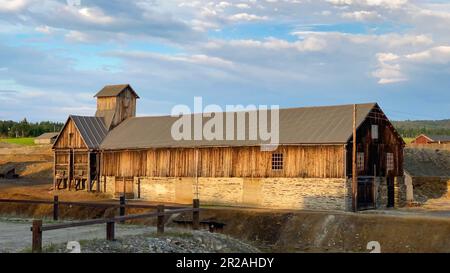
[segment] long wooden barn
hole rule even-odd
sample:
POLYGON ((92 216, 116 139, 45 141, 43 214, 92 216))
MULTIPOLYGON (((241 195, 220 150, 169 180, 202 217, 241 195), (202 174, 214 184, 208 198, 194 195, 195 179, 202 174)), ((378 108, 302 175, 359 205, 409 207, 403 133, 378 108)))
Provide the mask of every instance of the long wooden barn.
MULTIPOLYGON (((353 105, 279 109, 279 146, 274 150, 262 149, 263 140, 174 140, 171 134, 172 125, 180 118, 170 116, 152 117, 136 117, 136 101, 139 97, 130 85, 105 86, 97 95, 97 113, 91 117, 70 116, 53 147, 55 154, 54 185, 56 189, 83 190, 109 193, 115 196, 124 194, 128 197, 163 202, 189 203, 195 196, 210 204, 269 208, 350 210, 352 201, 352 171, 353 105)), ((404 142, 377 103, 356 104, 357 152, 356 163, 358 177, 357 200, 359 209, 401 206, 405 198, 405 188, 403 178, 403 154, 404 142)), ((246 117, 247 125, 251 118, 246 117)))

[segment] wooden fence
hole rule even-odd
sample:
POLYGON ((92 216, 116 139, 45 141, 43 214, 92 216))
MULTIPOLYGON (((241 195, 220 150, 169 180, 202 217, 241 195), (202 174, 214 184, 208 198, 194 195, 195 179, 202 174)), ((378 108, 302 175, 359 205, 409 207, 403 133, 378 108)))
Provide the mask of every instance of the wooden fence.
POLYGON ((198 230, 200 225, 200 203, 198 199, 194 199, 192 207, 183 207, 169 206, 167 211, 165 205, 152 205, 130 204, 126 204, 124 196, 119 199, 119 204, 109 203, 77 202, 60 202, 58 196, 54 196, 54 201, 42 200, 29 200, 7 199, 0 199, 0 203, 44 204, 48 204, 53 205, 53 219, 58 221, 59 215, 59 206, 62 205, 92 207, 119 207, 119 216, 110 218, 94 219, 80 221, 68 223, 64 223, 48 225, 43 225, 43 220, 33 220, 32 226, 30 230, 32 231, 32 252, 42 252, 42 235, 43 231, 48 231, 76 227, 102 224, 106 224, 106 239, 111 241, 115 239, 115 223, 119 222, 122 223, 129 220, 157 217, 157 233, 162 234, 164 231, 165 217, 174 214, 192 212, 192 227, 194 230, 198 230), (125 215, 127 206, 129 208, 149 208, 156 209, 156 212, 130 215, 125 215))

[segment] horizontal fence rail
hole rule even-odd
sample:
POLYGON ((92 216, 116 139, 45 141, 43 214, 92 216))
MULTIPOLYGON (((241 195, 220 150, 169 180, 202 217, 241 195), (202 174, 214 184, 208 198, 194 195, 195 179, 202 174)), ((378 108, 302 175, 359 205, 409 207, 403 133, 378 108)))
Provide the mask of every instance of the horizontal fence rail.
POLYGON ((95 207, 119 208, 119 216, 108 218, 83 220, 77 222, 43 225, 43 220, 34 220, 30 229, 32 232, 32 252, 42 252, 42 232, 61 229, 102 224, 106 224, 106 239, 111 241, 115 239, 115 223, 119 222, 123 223, 130 220, 142 219, 156 217, 157 219, 157 233, 160 234, 164 233, 165 218, 167 216, 180 213, 192 213, 192 230, 198 230, 200 225, 200 203, 198 199, 194 199, 191 207, 172 206, 156 205, 126 204, 124 196, 119 199, 119 204, 115 203, 72 202, 67 202, 59 201, 58 196, 54 196, 54 200, 30 200, 8 199, 0 199, 0 203, 42 204, 53 205, 53 219, 58 221, 59 215, 59 206, 62 205, 74 206, 95 207), (156 212, 138 214, 126 215, 126 208, 147 208, 156 209, 156 212))

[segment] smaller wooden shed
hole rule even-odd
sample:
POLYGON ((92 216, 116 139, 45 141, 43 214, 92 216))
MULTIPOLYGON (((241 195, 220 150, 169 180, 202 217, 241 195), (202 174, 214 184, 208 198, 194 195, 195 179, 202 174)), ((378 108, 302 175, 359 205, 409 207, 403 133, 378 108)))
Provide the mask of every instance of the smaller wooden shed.
POLYGON ((39 145, 52 144, 55 142, 59 134, 59 132, 48 132, 50 133, 45 133, 39 136, 34 139, 34 143, 39 145))

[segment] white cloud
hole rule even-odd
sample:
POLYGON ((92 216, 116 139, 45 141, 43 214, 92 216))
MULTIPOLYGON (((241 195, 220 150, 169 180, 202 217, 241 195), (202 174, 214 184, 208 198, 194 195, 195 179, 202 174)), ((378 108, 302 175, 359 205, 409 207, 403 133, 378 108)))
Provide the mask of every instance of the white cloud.
POLYGON ((256 48, 270 50, 283 50, 294 49, 300 52, 307 52, 320 51, 326 48, 327 44, 325 40, 315 37, 309 37, 301 41, 290 42, 285 40, 273 38, 268 38, 264 41, 254 40, 246 39, 248 40, 236 40, 216 42, 209 43, 206 47, 213 48, 219 48, 228 44, 235 47, 248 48, 256 48))
POLYGON ((82 19, 86 20, 93 23, 100 24, 110 24, 114 22, 115 21, 113 17, 108 16, 103 13, 103 11, 97 8, 80 8, 78 11, 82 19))
POLYGON ((22 9, 27 5, 29 1, 27 0, 0 0, 0 12, 16 12, 22 9))
POLYGON ((411 61, 415 62, 424 63, 434 63, 443 64, 450 63, 450 46, 439 46, 427 50, 411 54, 406 55, 406 58, 411 61))
POLYGON ((269 18, 266 16, 260 16, 252 14, 244 13, 237 13, 239 14, 235 14, 228 17, 230 21, 257 21, 266 20, 269 18))
POLYGON ((244 3, 239 3, 235 5, 237 8, 242 9, 249 9, 250 7, 248 4, 244 3))
POLYGON ((47 26, 39 26, 35 28, 36 31, 44 34, 50 34, 54 31, 53 30, 51 27, 47 26))
POLYGON ((379 53, 376 55, 378 62, 378 69, 371 74, 378 79, 378 84, 387 84, 405 81, 407 80, 406 76, 402 73, 400 64, 394 62, 401 57, 397 55, 392 53, 379 53))
POLYGON ((331 4, 339 6, 343 5, 348 6, 370 6, 374 7, 393 8, 399 8, 403 6, 408 3, 408 0, 327 0, 327 2, 331 3, 331 4))
POLYGON ((69 31, 65 36, 66 39, 71 42, 89 43, 95 41, 95 38, 90 36, 89 34, 78 31, 69 31))
POLYGON ((363 11, 346 12, 342 14, 342 17, 346 19, 351 19, 359 21, 363 21, 370 20, 379 19, 382 17, 375 11, 367 11, 361 10, 363 11))

